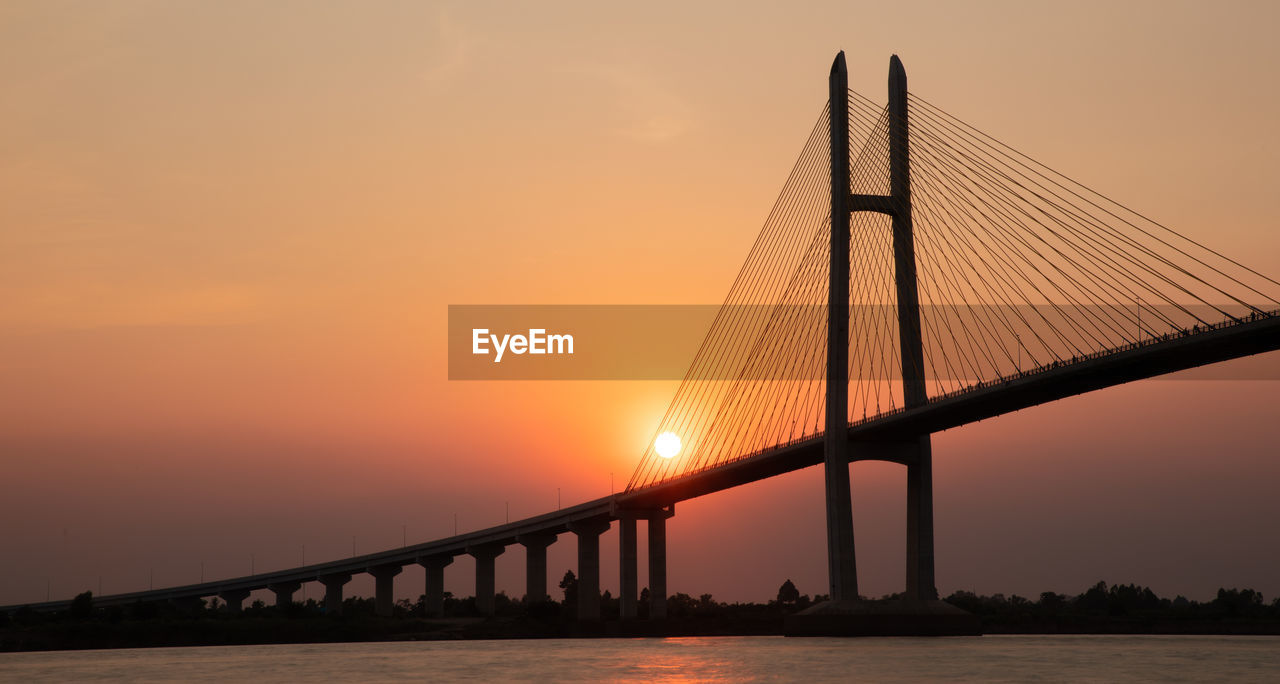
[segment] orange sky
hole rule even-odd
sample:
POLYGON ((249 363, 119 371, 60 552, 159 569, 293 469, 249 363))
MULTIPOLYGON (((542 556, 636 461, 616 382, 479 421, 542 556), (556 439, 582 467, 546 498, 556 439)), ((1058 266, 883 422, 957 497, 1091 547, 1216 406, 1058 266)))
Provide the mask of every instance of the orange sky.
MULTIPOLYGON (((903 57, 913 91, 1102 192, 1270 275, 1280 274, 1279 200, 1279 10, 1270 3, 990 3, 638 4, 356 3, 9 2, 0 11, 0 405, 0 458, 7 490, 0 502, 0 604, 70 595, 102 582, 107 593, 178 583, 247 572, 312 560, 383 548, 451 533, 455 511, 464 531, 537 512, 605 494, 626 481, 676 385, 668 382, 447 382, 444 331, 447 304, 716 303, 722 299, 826 97, 826 74, 835 51, 846 50, 852 88, 882 101, 888 55, 903 57)), ((1205 598, 1224 583, 1280 593, 1274 424, 1276 383, 1142 382, 952 431, 935 441, 939 588, 1010 592, 1079 591, 1098 580, 1148 583, 1159 592, 1205 598)), ((789 575, 806 594, 825 590, 819 472, 813 470, 682 505, 671 527, 671 590, 764 600, 789 575)), ((901 589, 904 474, 892 465, 853 468, 863 592, 877 594, 901 589)), ((521 549, 499 558, 499 587, 522 594, 521 549)), ((469 560, 460 559, 447 576, 450 590, 470 594, 469 560)), ((551 549, 553 577, 574 564, 569 537, 551 549)), ((400 593, 419 594, 421 569, 406 571, 400 593)))

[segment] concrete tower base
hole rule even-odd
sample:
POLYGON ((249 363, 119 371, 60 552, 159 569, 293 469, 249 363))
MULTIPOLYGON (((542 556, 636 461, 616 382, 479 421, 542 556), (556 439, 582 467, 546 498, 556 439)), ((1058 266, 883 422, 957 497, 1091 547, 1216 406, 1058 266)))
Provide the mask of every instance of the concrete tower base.
POLYGON ((981 623, 978 617, 940 600, 914 601, 899 600, 873 601, 829 601, 818 604, 786 619, 783 633, 788 636, 981 636, 981 623))

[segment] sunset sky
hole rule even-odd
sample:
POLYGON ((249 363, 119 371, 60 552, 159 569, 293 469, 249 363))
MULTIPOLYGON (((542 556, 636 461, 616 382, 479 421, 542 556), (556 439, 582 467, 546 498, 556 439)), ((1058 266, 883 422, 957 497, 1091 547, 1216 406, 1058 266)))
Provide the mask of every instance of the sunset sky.
MULTIPOLYGON (((624 487, 677 385, 666 381, 448 381, 445 328, 450 304, 716 304, 722 300, 826 99, 831 58, 845 49, 852 89, 883 102, 889 54, 903 58, 913 92, 1105 194, 1273 277, 1280 276, 1280 6, 1263 2, 701 3, 28 2, 0 6, 0 583, 0 604, 70 597, 83 590, 128 591, 199 581, 271 569, 344 557, 433 538, 496 524, 552 510, 624 487)), ((1099 580, 1149 585, 1161 595, 1209 599, 1220 585, 1280 595, 1279 383, 1158 380, 1110 389, 939 434, 934 442, 938 590, 995 593, 1079 592, 1099 580)), ((826 592, 821 471, 812 469, 678 505, 669 527, 669 589, 730 600, 766 600, 789 577, 806 594, 826 592)), ((905 470, 890 464, 859 464, 851 468, 861 591, 876 596, 903 589, 905 470)), ((498 589, 523 594, 522 547, 498 558, 498 589)), ((572 534, 549 549, 552 583, 576 564, 572 534)), ((446 572, 446 589, 471 595, 473 561, 463 556, 446 572)), ((602 542, 603 588, 617 591, 616 527, 602 542)), ((422 593, 421 567, 396 578, 400 597, 422 593)), ((373 580, 360 576, 350 591, 370 595, 373 580)))

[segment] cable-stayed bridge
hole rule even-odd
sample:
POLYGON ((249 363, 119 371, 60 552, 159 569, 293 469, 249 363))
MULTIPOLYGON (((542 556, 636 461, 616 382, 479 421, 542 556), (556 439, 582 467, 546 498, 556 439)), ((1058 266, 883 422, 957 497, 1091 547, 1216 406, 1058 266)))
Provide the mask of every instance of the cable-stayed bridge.
MULTIPOLYGON (((341 611, 344 585, 358 572, 374 576, 378 612, 392 612, 394 579, 407 564, 425 567, 427 613, 441 613, 445 568, 460 554, 476 558, 476 604, 485 614, 494 611, 494 561, 510 545, 526 547, 526 601, 547 598, 546 547, 570 532, 578 541, 578 618, 600 619, 599 536, 619 522, 621 617, 638 616, 637 524, 647 522, 651 619, 666 616, 666 523, 680 501, 822 463, 825 471, 830 598, 815 615, 836 616, 866 612, 858 596, 848 470, 850 461, 881 460, 902 464, 908 472, 906 590, 898 611, 934 615, 949 614, 937 600, 933 556, 931 433, 1078 394, 1280 348, 1280 282, 1086 187, 908 91, 905 71, 896 56, 891 60, 887 106, 848 89, 843 52, 829 74, 829 95, 767 219, 624 492, 513 523, 388 551, 238 578, 95 598, 97 606, 218 596, 236 611, 251 591, 268 589, 286 605, 306 581, 323 584, 326 610, 341 611)), ((64 610, 65 600, 31 604, 37 610, 64 610)))

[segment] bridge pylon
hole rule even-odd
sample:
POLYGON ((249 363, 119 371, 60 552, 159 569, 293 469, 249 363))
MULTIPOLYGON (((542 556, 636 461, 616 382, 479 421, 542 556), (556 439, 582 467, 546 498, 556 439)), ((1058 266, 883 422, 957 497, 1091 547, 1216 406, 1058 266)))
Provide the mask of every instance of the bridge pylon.
MULTIPOLYGON (((891 445, 850 443, 848 426, 850 265, 851 218, 854 211, 877 212, 891 217, 904 407, 909 408, 927 403, 923 347, 911 206, 910 136, 906 72, 899 57, 891 56, 888 83, 889 194, 869 195, 852 193, 848 107, 848 75, 843 51, 836 56, 829 75, 831 216, 824 452, 830 599, 788 620, 788 634, 977 634, 977 619, 938 600, 934 576, 931 445, 927 432, 891 445), (886 604, 861 600, 858 594, 849 472, 851 452, 864 448, 877 453, 892 452, 894 461, 907 466, 907 527, 906 590, 903 600, 886 604)), ((875 457, 860 454, 861 461, 875 457)))

